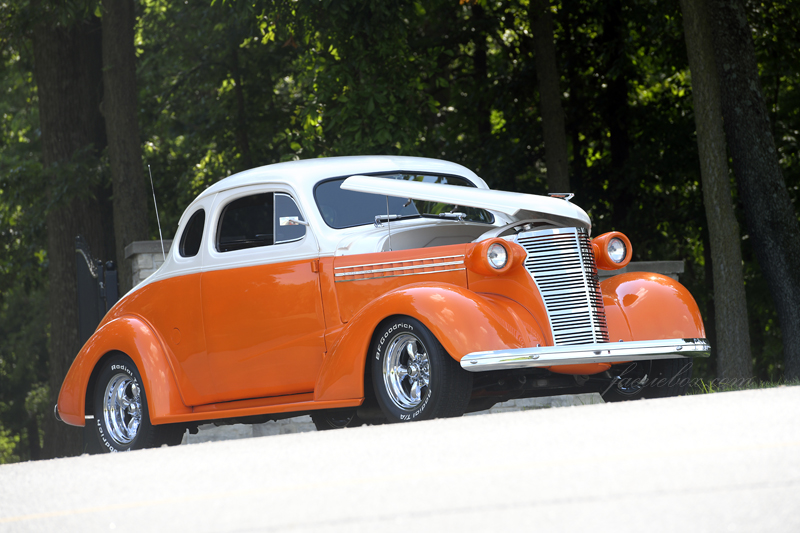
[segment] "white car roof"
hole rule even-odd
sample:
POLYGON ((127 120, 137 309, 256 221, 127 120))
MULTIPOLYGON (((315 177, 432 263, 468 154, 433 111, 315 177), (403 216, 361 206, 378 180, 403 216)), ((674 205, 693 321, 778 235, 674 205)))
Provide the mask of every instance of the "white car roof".
MULTIPOLYGON (((388 223, 385 230, 368 225, 339 229, 328 226, 319 212, 314 196, 314 188, 317 183, 331 178, 349 178, 347 188, 376 194, 434 200, 487 209, 496 216, 492 225, 467 222, 422 219, 405 221, 401 226, 396 226, 398 234, 404 227, 464 227, 467 234, 488 235, 492 231, 501 231, 518 221, 538 216, 563 224, 590 227, 588 217, 582 209, 562 200, 539 196, 490 190, 484 180, 463 165, 435 159, 399 156, 354 156, 311 159, 263 166, 224 178, 198 195, 182 215, 175 239, 180 239, 188 219, 201 208, 209 213, 205 224, 211 224, 220 213, 224 202, 267 186, 272 190, 292 193, 305 219, 312 227, 311 239, 299 241, 318 256, 350 255, 380 249, 388 234, 388 223), (470 180, 477 188, 382 179, 362 174, 405 172, 457 176, 470 180), (497 228, 482 233, 483 228, 497 228)), ((200 259, 206 251, 187 259, 180 256, 174 244, 162 266, 136 289, 158 280, 201 270, 200 259)), ((211 248, 205 231, 203 249, 211 248)), ((244 259, 231 256, 240 266, 246 263, 244 259)), ((437 232, 431 230, 430 234, 433 238, 437 232)))
POLYGON ((229 189, 265 183, 286 182, 298 189, 310 190, 318 181, 326 178, 347 177, 358 174, 400 171, 425 172, 454 175, 467 178, 480 188, 488 189, 487 183, 470 170, 459 164, 441 160, 427 158, 400 156, 350 156, 321 158, 287 162, 264 166, 238 173, 221 180, 207 189, 196 198, 198 199, 229 189))

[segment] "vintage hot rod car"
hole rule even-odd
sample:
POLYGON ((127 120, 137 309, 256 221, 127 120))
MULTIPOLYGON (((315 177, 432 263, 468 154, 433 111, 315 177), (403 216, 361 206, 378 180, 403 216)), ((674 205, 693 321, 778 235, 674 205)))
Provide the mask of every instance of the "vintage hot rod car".
POLYGON ((599 391, 609 400, 681 394, 686 388, 690 358, 709 354, 700 313, 691 295, 676 280, 656 274, 627 273, 599 282, 597 269, 619 269, 631 261, 631 243, 616 231, 591 239, 589 216, 565 195, 550 197, 490 190, 482 179, 458 164, 423 158, 365 156, 308 160, 264 166, 225 178, 201 193, 184 212, 163 267, 121 299, 108 313, 73 362, 59 394, 56 415, 69 425, 91 424, 102 446, 112 451, 179 443, 184 430, 208 422, 260 422, 310 413, 318 429, 457 416, 509 399, 581 391, 599 391))

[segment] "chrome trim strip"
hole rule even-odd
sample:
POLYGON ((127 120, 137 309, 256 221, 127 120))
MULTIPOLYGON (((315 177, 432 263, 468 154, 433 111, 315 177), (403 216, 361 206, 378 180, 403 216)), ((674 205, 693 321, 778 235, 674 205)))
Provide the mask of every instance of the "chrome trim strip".
POLYGON ((351 268, 355 268, 372 267, 385 265, 389 265, 401 263, 407 263, 423 261, 431 261, 449 259, 455 259, 462 258, 462 263, 463 261, 464 255, 455 255, 451 256, 433 257, 389 262, 379 263, 347 266, 337 267, 333 270, 339 270, 351 268))
MULTIPOLYGON (((415 275, 436 274, 445 272, 464 271, 467 269, 463 267, 461 268, 447 269, 428 272, 416 272, 400 274, 370 277, 351 279, 343 279, 335 280, 335 283, 358 281, 362 281, 395 277, 399 277, 415 275)), ((366 272, 356 272, 354 273, 345 274, 348 276, 357 276, 366 272)), ((429 268, 429 265, 419 267, 422 268, 429 268)))
MULTIPOLYGON (((335 277, 349 276, 353 275, 395 271, 410 270, 422 268, 428 268, 440 266, 464 265, 464 260, 459 261, 414 265, 409 266, 367 270, 363 270, 352 272, 346 272, 336 273, 335 277)), ((346 267, 349 268, 357 268, 355 267, 346 267)))
POLYGON ((710 347, 706 339, 687 338, 689 339, 674 339, 590 344, 582 345, 537 347, 468 353, 460 360, 461 367, 470 372, 480 372, 498 370, 598 363, 615 363, 635 361, 695 357, 709 357, 710 347))

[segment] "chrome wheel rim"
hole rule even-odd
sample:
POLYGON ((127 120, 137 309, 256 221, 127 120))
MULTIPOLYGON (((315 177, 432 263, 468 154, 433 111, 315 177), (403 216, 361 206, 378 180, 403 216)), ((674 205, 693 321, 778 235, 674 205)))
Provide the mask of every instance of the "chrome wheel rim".
POLYGON ((140 388, 134 379, 127 374, 119 373, 112 377, 106 387, 103 402, 103 414, 106 428, 110 437, 117 443, 121 445, 126 445, 132 442, 138 433, 142 417, 142 401, 140 388))
POLYGON ((429 392, 430 378, 430 365, 427 351, 418 337, 409 333, 403 333, 396 336, 388 346, 383 363, 383 377, 386 391, 392 403, 397 407, 404 410, 411 410, 419 406, 429 392))

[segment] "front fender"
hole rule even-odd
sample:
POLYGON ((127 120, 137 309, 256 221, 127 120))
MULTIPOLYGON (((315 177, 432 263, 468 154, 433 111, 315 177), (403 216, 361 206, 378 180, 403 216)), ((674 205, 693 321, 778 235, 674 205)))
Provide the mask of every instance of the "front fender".
POLYGON ((428 327, 451 357, 459 361, 464 355, 477 351, 527 347, 546 344, 544 335, 528 311, 513 301, 501 296, 475 293, 465 288, 448 284, 420 283, 384 294, 366 306, 348 322, 323 364, 315 389, 315 400, 334 400, 364 397, 363 382, 367 351, 374 332, 381 321, 393 315, 406 315, 417 319, 428 327))
POLYGON ((182 401, 174 375, 159 338, 144 320, 138 317, 128 315, 109 321, 96 331, 83 347, 72 364, 62 385, 58 400, 58 411, 63 421, 71 425, 84 426, 87 387, 94 368, 102 357, 110 352, 121 352, 130 357, 141 375, 147 399, 151 422, 157 425, 166 415, 187 414, 193 412, 182 401))
POLYGON ((650 273, 633 272, 614 276, 600 283, 606 314, 610 341, 615 342, 619 340, 630 341, 685 338, 705 338, 705 330, 700 312, 694 299, 685 287, 675 280, 666 276, 650 273))

